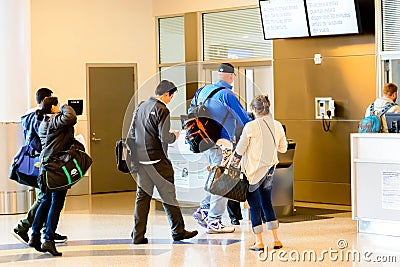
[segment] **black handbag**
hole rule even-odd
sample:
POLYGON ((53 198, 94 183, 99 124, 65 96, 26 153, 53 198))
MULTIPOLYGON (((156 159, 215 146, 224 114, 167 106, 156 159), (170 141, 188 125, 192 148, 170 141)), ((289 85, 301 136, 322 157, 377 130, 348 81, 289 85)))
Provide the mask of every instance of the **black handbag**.
POLYGON ((137 119, 137 113, 139 106, 145 101, 141 101, 138 105, 135 110, 131 124, 129 130, 130 133, 127 138, 122 138, 116 142, 116 161, 118 170, 124 173, 138 173, 138 162, 136 159, 136 146, 135 127, 135 123, 137 119))
POLYGON ((84 147, 79 141, 75 140, 69 150, 65 151, 61 151, 54 154, 49 157, 43 161, 43 171, 40 178, 43 185, 41 185, 46 187, 46 191, 59 191, 64 190, 70 188, 74 184, 78 182, 84 175, 92 164, 92 160, 90 156, 84 152, 84 147))
POLYGON ((204 189, 212 194, 222 196, 232 200, 242 202, 246 201, 247 194, 249 186, 249 183, 246 177, 241 173, 240 169, 230 168, 226 168, 222 166, 214 166, 210 172, 206 183, 204 189))
POLYGON ((116 142, 116 155, 117 169, 122 172, 125 173, 137 173, 138 171, 138 166, 134 152, 136 149, 135 139, 131 138, 122 138, 116 142))

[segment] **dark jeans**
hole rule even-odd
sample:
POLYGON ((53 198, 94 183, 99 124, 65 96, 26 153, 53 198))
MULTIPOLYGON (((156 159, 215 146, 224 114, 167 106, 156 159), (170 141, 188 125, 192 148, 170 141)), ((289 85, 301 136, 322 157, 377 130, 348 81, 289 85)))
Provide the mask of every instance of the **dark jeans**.
POLYGON ((266 217, 267 227, 269 229, 273 229, 277 228, 277 220, 272 204, 272 199, 271 195, 272 187, 272 174, 270 175, 266 175, 263 179, 259 184, 258 188, 251 192, 249 191, 247 196, 247 200, 250 207, 250 217, 252 224, 253 232, 256 233, 262 232, 262 221, 261 217, 262 211, 266 217))
POLYGON ((180 208, 176 199, 176 195, 174 181, 174 173, 171 162, 167 159, 162 159, 160 162, 150 165, 139 164, 138 173, 138 188, 136 194, 136 198, 134 214, 134 226, 132 234, 134 241, 138 242, 142 241, 145 236, 147 225, 148 215, 150 208, 150 203, 152 198, 154 187, 155 186, 161 198, 163 207, 169 221, 173 238, 183 234, 185 230, 184 227, 185 227, 180 208))
POLYGON ((34 221, 32 227, 32 237, 40 237, 40 231, 42 227, 44 222, 46 222, 46 227, 44 239, 46 240, 50 240, 54 241, 54 235, 58 225, 60 214, 64 206, 67 190, 60 191, 50 192, 44 194, 42 200, 36 213, 34 221))
POLYGON ((16 227, 14 228, 19 232, 29 233, 28 232, 29 230, 32 226, 35 216, 35 215, 40 204, 43 196, 44 195, 39 189, 35 189, 36 193, 36 199, 35 201, 30 208, 27 214, 26 218, 20 220, 20 221, 16 227))
POLYGON ((227 205, 227 209, 230 219, 232 220, 236 219, 237 220, 241 220, 243 219, 242 216, 240 202, 235 201, 231 200, 228 200, 227 205))

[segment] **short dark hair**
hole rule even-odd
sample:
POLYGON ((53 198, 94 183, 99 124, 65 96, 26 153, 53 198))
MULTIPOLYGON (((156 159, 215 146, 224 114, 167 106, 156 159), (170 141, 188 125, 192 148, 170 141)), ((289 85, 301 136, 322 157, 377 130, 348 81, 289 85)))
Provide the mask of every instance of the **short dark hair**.
POLYGON ((58 98, 56 97, 45 97, 42 102, 41 105, 40 109, 37 109, 36 112, 37 117, 39 121, 43 120, 44 115, 49 114, 51 114, 51 110, 52 106, 54 106, 58 105, 58 98))
POLYGON ((165 93, 168 92, 169 94, 170 95, 174 94, 177 90, 177 88, 173 82, 166 80, 162 80, 156 88, 155 93, 157 96, 161 96, 165 93))
POLYGON ((37 104, 39 104, 45 99, 43 98, 50 97, 52 95, 53 91, 48 88, 41 88, 37 90, 36 95, 36 100, 37 104))

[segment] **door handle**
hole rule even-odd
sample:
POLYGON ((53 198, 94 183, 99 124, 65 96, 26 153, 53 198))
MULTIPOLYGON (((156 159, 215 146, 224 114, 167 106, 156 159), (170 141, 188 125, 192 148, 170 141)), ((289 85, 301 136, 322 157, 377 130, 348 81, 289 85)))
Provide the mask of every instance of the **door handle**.
POLYGON ((100 141, 103 139, 99 138, 92 137, 91 140, 94 141, 100 141))

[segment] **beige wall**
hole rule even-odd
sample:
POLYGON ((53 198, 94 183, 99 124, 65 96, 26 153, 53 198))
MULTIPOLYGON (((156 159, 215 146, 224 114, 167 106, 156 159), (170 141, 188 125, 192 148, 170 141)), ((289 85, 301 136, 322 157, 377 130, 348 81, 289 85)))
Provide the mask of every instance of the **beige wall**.
MULTIPOLYGON (((33 0, 31 4, 32 73, 32 91, 35 92, 38 87, 46 86, 52 88, 62 101, 73 98, 85 99, 86 85, 85 63, 138 63, 138 82, 139 86, 154 74, 156 61, 155 23, 152 14, 152 2, 147 0, 138 1, 128 0, 33 0)), ((85 120, 85 114, 80 119, 85 120)), ((35 100, 32 96, 32 105, 35 100)), ((149 92, 145 92, 146 98, 149 92)))
POLYGON ((176 0, 172 1, 162 0, 153 0, 153 12, 154 16, 162 16, 174 14, 179 14, 189 12, 202 11, 220 9, 241 7, 258 5, 258 0, 229 0, 231 1, 223 0, 193 0, 189 1, 185 0, 176 0))
MULTIPOLYGON (((75 133, 84 135, 86 142, 88 142, 88 123, 85 111, 87 102, 86 95, 86 63, 138 63, 138 88, 154 75, 156 68, 156 46, 155 21, 152 15, 152 0, 31 0, 31 87, 32 93, 31 104, 35 105, 34 94, 39 87, 50 87, 59 98, 62 104, 68 99, 84 99, 84 114, 78 117, 78 122, 75 133)), ((89 183, 87 179, 71 190, 69 194, 84 194, 89 192, 89 183)), ((139 93, 139 99, 144 99, 154 93, 142 89, 139 93)))

